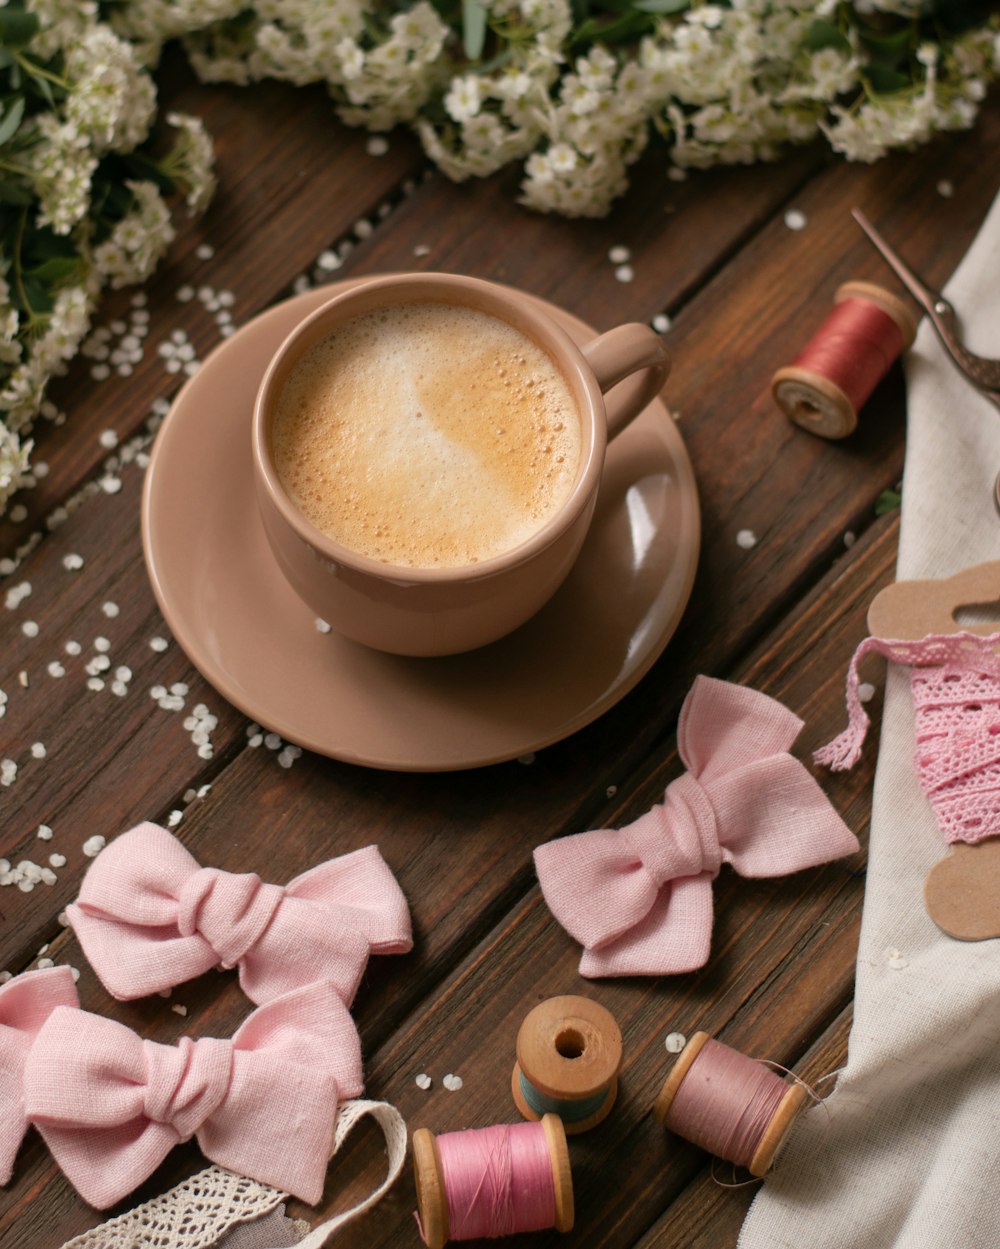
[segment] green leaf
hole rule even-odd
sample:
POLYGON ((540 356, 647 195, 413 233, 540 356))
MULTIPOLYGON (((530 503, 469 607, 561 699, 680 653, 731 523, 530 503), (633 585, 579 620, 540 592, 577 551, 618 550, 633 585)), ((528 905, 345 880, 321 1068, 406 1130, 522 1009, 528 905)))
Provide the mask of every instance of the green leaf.
POLYGON ((890 95, 908 89, 912 84, 910 77, 886 65, 873 64, 865 68, 862 75, 873 93, 877 95, 890 95))
MULTIPOLYGON (((54 302, 45 286, 26 274, 23 280, 23 284, 29 307, 22 310, 40 314, 51 312, 54 306, 54 302)), ((12 286, 12 292, 16 293, 12 286)))
POLYGON ((14 57, 7 49, 0 47, 0 68, 8 68, 15 64, 14 57))
POLYGON ((478 61, 482 56, 487 30, 487 13, 484 7, 475 0, 463 0, 462 13, 463 39, 463 49, 466 57, 471 61, 478 61))
POLYGON ((78 248, 73 239, 68 236, 56 234, 49 226, 41 227, 35 226, 25 230, 22 249, 22 266, 27 273, 34 273, 52 258, 77 260, 78 256, 78 248))
POLYGON ((38 282, 50 287, 59 285, 78 274, 81 262, 79 258, 55 257, 30 270, 31 276, 38 282))
POLYGON ((642 12, 662 15, 682 12, 690 7, 690 0, 634 0, 633 7, 642 12))
POLYGON ((24 99, 20 96, 0 117, 0 146, 4 145, 13 137, 19 126, 23 116, 25 103, 24 99))
MULTIPOLYGON (((42 98, 52 110, 56 108, 56 99, 51 85, 47 79, 30 73, 27 69, 24 73, 24 89, 42 98)), ((15 67, 18 72, 22 71, 22 66, 19 65, 15 67)))
POLYGON ((15 205, 29 205, 33 200, 33 194, 25 187, 12 180, 5 178, 0 178, 0 203, 15 205))
POLYGON ((18 50, 27 46, 40 29, 40 21, 35 13, 9 7, 0 8, 0 42, 8 49, 18 50))
POLYGON ((876 31, 871 28, 861 27, 858 31, 860 42, 872 59, 882 63, 896 64, 907 58, 914 39, 914 31, 912 26, 907 24, 893 31, 876 31))
POLYGON ((806 49, 811 52, 817 52, 827 48, 832 48, 849 53, 851 48, 850 42, 837 26, 830 22, 820 19, 816 19, 811 23, 803 42, 806 49))
POLYGON ((652 15, 634 11, 609 22, 592 18, 582 24, 572 37, 574 45, 597 43, 610 44, 625 42, 649 31, 653 28, 652 15))
POLYGON ((894 510, 900 506, 901 502, 901 492, 897 489, 887 489, 880 493, 875 504, 875 512, 876 516, 884 515, 894 510))

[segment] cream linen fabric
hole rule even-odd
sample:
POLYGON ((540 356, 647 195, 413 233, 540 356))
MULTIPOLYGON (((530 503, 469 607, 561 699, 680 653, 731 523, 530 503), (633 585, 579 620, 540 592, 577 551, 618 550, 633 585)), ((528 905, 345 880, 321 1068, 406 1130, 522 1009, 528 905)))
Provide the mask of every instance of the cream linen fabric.
MULTIPOLYGON (((906 670, 889 670, 873 805, 870 851, 857 970, 855 1014, 847 1066, 827 1104, 801 1118, 776 1168, 752 1206, 739 1239, 739 1249, 992 1249, 1000 1243, 1000 939, 968 944, 945 936, 925 913, 922 892, 926 872, 945 852, 945 842, 914 776, 913 718, 906 670)), ((925 321, 907 363, 908 421, 898 578, 944 577, 976 563, 1000 557, 1000 524, 990 494, 1000 462, 1000 413, 958 376, 925 321)), ((1000 197, 946 291, 963 319, 967 344, 982 355, 1000 357, 1000 197)), ((942 230, 947 228, 947 205, 941 205, 942 230)))

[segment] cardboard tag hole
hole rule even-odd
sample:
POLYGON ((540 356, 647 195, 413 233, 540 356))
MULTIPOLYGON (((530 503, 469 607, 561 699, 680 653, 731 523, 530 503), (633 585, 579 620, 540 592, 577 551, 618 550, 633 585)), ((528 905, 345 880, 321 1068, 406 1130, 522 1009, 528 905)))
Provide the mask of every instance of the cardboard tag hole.
POLYGON ((992 625, 996 630, 1000 630, 1000 603, 995 602, 971 603, 957 607, 953 612, 953 618, 958 628, 971 631, 977 626, 984 625, 992 625))

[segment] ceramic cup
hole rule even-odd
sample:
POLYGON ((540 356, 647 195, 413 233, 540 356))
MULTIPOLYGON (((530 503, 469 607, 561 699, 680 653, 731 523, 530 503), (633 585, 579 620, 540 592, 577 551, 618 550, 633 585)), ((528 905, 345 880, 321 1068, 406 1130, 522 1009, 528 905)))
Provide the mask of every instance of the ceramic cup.
POLYGON ((669 371, 669 359, 661 338, 644 324, 625 324, 599 336, 581 348, 534 301, 519 292, 478 279, 450 274, 415 273, 371 279, 332 299, 298 325, 273 356, 258 390, 253 422, 253 454, 256 492, 264 528, 278 565, 295 591, 317 615, 345 636, 383 651, 416 656, 446 655, 473 649, 502 637, 529 619, 554 594, 574 564, 590 525, 603 469, 607 439, 616 435, 659 393, 669 371), (354 318, 379 309, 428 302, 470 308, 511 324, 547 354, 570 388, 580 424, 580 454, 575 481, 560 509, 525 541, 498 555, 458 567, 416 568, 382 562, 334 541, 308 521, 283 486, 276 467, 272 435, 278 401, 292 370, 308 350, 354 318))

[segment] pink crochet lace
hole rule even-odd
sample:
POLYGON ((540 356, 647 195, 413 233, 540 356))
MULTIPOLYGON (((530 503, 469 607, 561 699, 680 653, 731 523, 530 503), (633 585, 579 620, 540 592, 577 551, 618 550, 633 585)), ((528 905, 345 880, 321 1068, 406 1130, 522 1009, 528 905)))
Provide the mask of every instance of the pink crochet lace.
POLYGON ((859 698, 859 661, 874 651, 891 661, 912 667, 911 686, 915 712, 915 770, 946 841, 974 843, 1000 833, 1000 652, 1000 633, 983 636, 962 632, 944 635, 931 635, 917 642, 868 638, 859 645, 852 659, 847 678, 848 729, 814 755, 816 761, 835 770, 847 770, 857 762, 870 721, 859 698))

